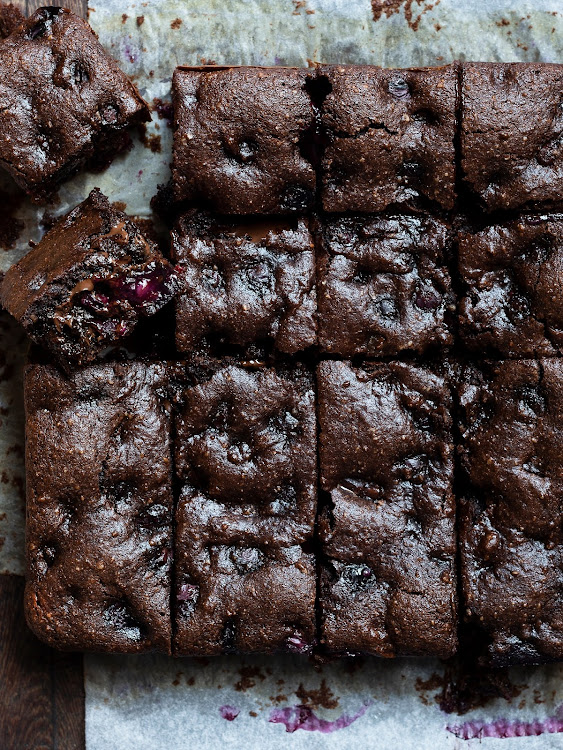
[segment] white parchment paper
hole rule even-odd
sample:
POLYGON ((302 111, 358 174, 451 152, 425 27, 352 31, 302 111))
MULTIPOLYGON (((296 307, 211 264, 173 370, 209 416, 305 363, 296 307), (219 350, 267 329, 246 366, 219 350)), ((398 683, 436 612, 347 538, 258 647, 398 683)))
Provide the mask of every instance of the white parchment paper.
MULTIPOLYGON (((521 691, 511 702, 500 700, 460 718, 443 713, 433 699, 438 689, 424 689, 424 682, 444 674, 440 662, 363 660, 340 662, 318 668, 303 659, 286 656, 273 658, 229 657, 212 660, 174 660, 158 656, 129 657, 87 655, 86 660, 86 733, 88 750, 177 750, 185 748, 305 749, 430 750, 469 747, 522 749, 563 747, 563 667, 558 665, 512 672, 511 679, 521 691)), ((89 19, 104 45, 120 62, 148 100, 169 100, 171 75, 176 64, 217 63, 308 66, 312 61, 376 64, 393 67, 442 64, 457 59, 563 62, 563 0, 548 0, 229 0, 151 0, 143 3, 124 0, 94 0, 89 19)), ((58 202, 45 210, 24 201, 14 217, 25 225, 14 249, 0 252, 0 270, 7 269, 41 233, 42 215, 59 215, 81 201, 92 187, 98 186, 114 201, 126 202, 129 214, 150 217, 149 203, 159 184, 168 182, 172 132, 155 110, 148 132, 154 151, 137 140, 131 152, 118 158, 104 174, 82 174, 60 189, 58 202)), ((25 343, 19 327, 0 314, 0 572, 23 573, 23 423, 21 397, 21 366, 25 343)), ((0 190, 8 190, 7 181, 0 180, 0 190)))

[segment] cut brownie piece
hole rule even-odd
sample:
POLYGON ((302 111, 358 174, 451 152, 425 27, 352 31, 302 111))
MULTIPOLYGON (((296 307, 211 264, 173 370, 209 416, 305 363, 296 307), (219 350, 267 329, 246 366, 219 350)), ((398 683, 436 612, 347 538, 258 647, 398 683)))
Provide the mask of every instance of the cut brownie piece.
POLYGON ((166 366, 137 363, 105 364, 83 369, 67 377, 50 365, 29 365, 25 374, 27 505, 27 575, 25 606, 28 623, 40 639, 59 649, 132 652, 151 650, 170 651, 171 623, 169 602, 173 504, 168 410, 166 406, 166 366))
POLYGON ((153 243, 147 240, 133 221, 110 205, 106 197, 95 189, 86 200, 56 224, 34 248, 6 273, 0 289, 0 302, 23 326, 31 338, 51 351, 64 364, 84 364, 92 360, 107 346, 118 343, 134 329, 140 317, 152 315, 173 297, 179 284, 175 271, 153 243))
POLYGON ((344 653, 362 652, 387 657, 410 655, 447 657, 454 653, 457 643, 457 618, 453 478, 453 450, 451 430, 451 395, 445 380, 426 369, 403 363, 376 364, 353 368, 348 362, 322 361, 318 370, 321 486, 331 497, 319 520, 322 549, 320 581, 321 641, 329 651, 344 653))
POLYGON ((313 381, 311 373, 298 366, 286 371, 263 368, 247 369, 234 365, 220 366, 213 372, 197 374, 183 394, 177 426, 176 465, 181 489, 176 518, 175 568, 176 572, 176 633, 173 646, 177 655, 206 655, 227 652, 271 652, 282 649, 305 653, 313 646, 315 630, 315 559, 309 548, 314 531, 316 507, 316 431, 313 381))
POLYGON ((68 11, 48 6, 37 11, 0 45, 0 164, 8 170, 19 185, 37 199, 44 199, 65 179, 94 157, 100 162, 130 143, 124 130, 131 125, 150 119, 148 107, 133 85, 103 49, 88 24, 68 11))
POLYGON ((176 301, 176 341, 179 351, 188 352, 201 348, 203 340, 210 339, 218 343, 244 346, 264 342, 272 344, 281 352, 293 354, 316 344, 316 301, 315 268, 312 238, 305 221, 263 221, 250 223, 232 222, 197 213, 181 217, 172 235, 172 250, 175 261, 183 272, 184 292, 176 301))
POLYGON ((311 71, 287 68, 267 68, 247 67, 191 69, 176 68, 173 80, 173 94, 175 114, 173 178, 175 198, 180 201, 201 202, 222 213, 249 214, 267 214, 301 212, 312 206, 315 193, 315 171, 302 152, 301 143, 315 123, 315 115, 306 84, 313 76, 311 71))
POLYGON ((561 106, 561 90, 563 86, 563 67, 557 64, 469 63, 462 66, 462 104, 461 145, 462 167, 466 182, 484 208, 490 211, 518 208, 524 206, 546 206, 560 205, 563 188, 563 110, 561 106))
POLYGON ((356 217, 334 218, 322 223, 322 249, 318 262, 319 342, 322 349, 328 353, 349 356, 363 354, 368 356, 395 355, 408 349, 420 353, 452 343, 451 320, 455 311, 455 301, 447 264, 449 253, 448 226, 434 219, 402 216, 386 218, 356 217))
POLYGON ((546 216, 522 216, 516 220, 492 226, 475 233, 464 232, 459 235, 459 270, 463 287, 463 295, 460 302, 460 332, 467 347, 479 353, 487 350, 505 357, 515 358, 559 355, 563 347, 563 289, 561 283, 561 269, 563 265, 563 215, 546 216))
POLYGON ((338 212, 347 211, 377 212, 394 205, 415 209, 428 204, 451 210, 455 199, 455 159, 454 138, 456 125, 457 67, 452 65, 438 68, 391 70, 368 66, 320 66, 318 75, 326 79, 331 89, 322 105, 322 124, 328 141, 322 162, 322 202, 325 210, 338 212))
POLYGON ((460 390, 462 413, 462 464, 466 473, 467 495, 460 507, 461 574, 466 616, 483 636, 488 648, 487 660, 496 666, 537 663, 563 657, 563 375, 563 362, 559 359, 486 363, 471 372, 460 390))

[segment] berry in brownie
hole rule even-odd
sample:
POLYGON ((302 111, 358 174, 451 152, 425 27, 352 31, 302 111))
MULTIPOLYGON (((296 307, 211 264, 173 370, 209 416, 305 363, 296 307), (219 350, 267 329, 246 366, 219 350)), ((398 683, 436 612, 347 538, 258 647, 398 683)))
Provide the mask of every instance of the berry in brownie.
POLYGON ((32 339, 49 350, 63 365, 82 365, 92 360, 107 347, 121 342, 136 326, 140 318, 152 315, 173 297, 179 284, 177 274, 155 245, 144 237, 136 224, 123 213, 111 206, 103 194, 95 189, 86 200, 56 224, 34 248, 7 272, 0 288, 0 302, 23 326, 32 339))
POLYGON ((445 379, 421 367, 399 362, 352 367, 349 362, 325 361, 318 368, 321 488, 331 496, 319 519, 322 548, 320 583, 321 641, 329 651, 343 653, 367 653, 387 657, 408 655, 448 657, 457 649, 457 632, 455 512, 453 492, 453 450, 451 428, 451 395, 445 379))
POLYGON ((132 652, 155 650, 171 652, 170 583, 173 513, 169 411, 166 407, 166 369, 162 364, 147 365, 138 363, 93 365, 67 376, 50 365, 29 365, 25 374, 27 506, 27 576, 25 603, 27 622, 40 639, 59 649, 132 652))
POLYGON ((306 85, 313 75, 310 71, 287 68, 234 67, 230 68, 180 68, 176 69, 173 80, 173 96, 175 109, 173 179, 175 198, 180 201, 200 202, 219 212, 231 214, 288 214, 306 211, 313 203, 315 192, 315 172, 310 162, 303 154, 301 144, 315 124, 315 113, 306 85))
POLYGON ((149 119, 148 107, 129 80, 102 48, 92 30, 84 20, 61 8, 47 7, 40 9, 15 30, 0 46, 0 163, 33 198, 41 200, 49 196, 63 180, 94 159, 100 163, 129 143, 125 128, 149 119))

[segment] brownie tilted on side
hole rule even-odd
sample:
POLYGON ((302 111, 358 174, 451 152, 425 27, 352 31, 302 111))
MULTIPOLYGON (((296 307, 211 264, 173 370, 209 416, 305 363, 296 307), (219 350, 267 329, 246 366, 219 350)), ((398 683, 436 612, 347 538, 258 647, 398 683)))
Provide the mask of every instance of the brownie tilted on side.
POLYGON ((62 181, 92 159, 100 163, 129 144, 126 128, 150 119, 148 107, 134 86, 101 46, 92 30, 84 20, 61 8, 47 7, 37 11, 0 45, 0 165, 7 169, 17 183, 34 198, 41 200, 49 196, 62 181))
POLYGON ((230 652, 272 652, 280 650, 308 653, 315 642, 315 557, 309 549, 314 530, 316 507, 316 435, 313 375, 298 365, 286 371, 264 368, 250 369, 218 363, 215 370, 196 372, 190 376, 180 404, 175 450, 177 472, 181 489, 176 514, 175 568, 176 628, 173 648, 176 655, 206 655, 230 652))
POLYGON ((175 261, 182 270, 183 292, 176 300, 176 343, 180 352, 196 351, 207 341, 219 345, 246 346, 265 343, 284 353, 294 354, 316 344, 316 299, 315 266, 312 238, 305 220, 238 222, 193 212, 181 218, 172 234, 172 251, 175 261))
POLYGON ((466 616, 482 635, 487 649, 486 660, 494 665, 531 664, 563 658, 563 531, 563 362, 559 359, 490 362, 470 368, 460 392, 462 412, 462 465, 466 472, 467 494, 460 507, 461 576, 466 616))
POLYGON ((315 74, 305 69, 243 67, 221 68, 179 68, 174 72, 173 93, 175 114, 174 137, 173 181, 175 198, 179 201, 199 202, 221 213, 238 214, 286 214, 305 211, 312 206, 315 195, 315 170, 302 152, 302 141, 315 123, 315 113, 306 85, 315 74))
POLYGON ((453 344, 451 325, 455 311, 455 300, 447 264, 450 254, 447 225, 430 218, 402 216, 381 218, 356 216, 328 219, 322 223, 322 249, 318 259, 319 343, 324 352, 345 356, 360 354, 369 356, 396 355, 404 351, 424 352, 453 344))
POLYGON ((457 650, 457 627, 455 510, 453 492, 453 450, 450 390, 444 379, 424 368, 397 362, 352 367, 348 362, 321 362, 318 371, 321 488, 331 496, 319 519, 322 548, 320 582, 321 642, 329 651, 341 653, 368 653, 385 657, 407 655, 448 657, 457 650))
POLYGON ((139 228, 128 216, 112 207, 102 193, 95 189, 86 200, 56 224, 34 248, 7 272, 0 288, 0 302, 23 326, 34 341, 47 349, 66 367, 89 363, 106 347, 119 343, 132 332, 141 317, 152 315, 173 297, 179 285, 177 274, 155 245, 144 237, 139 228))
POLYGON ((458 83, 457 66, 397 70, 352 65, 348 66, 320 66, 318 74, 325 77, 331 89, 322 106, 322 123, 328 141, 322 163, 322 202, 324 210, 337 212, 348 211, 377 212, 392 206, 414 209, 430 205, 445 209, 453 209, 455 198, 455 154, 456 106, 458 83))
POLYGON ((29 365, 25 373, 27 517, 27 575, 25 609, 28 623, 38 637, 56 648, 112 652, 171 651, 170 580, 173 511, 169 409, 166 400, 166 367, 137 363, 96 365, 66 376, 50 365, 29 365))

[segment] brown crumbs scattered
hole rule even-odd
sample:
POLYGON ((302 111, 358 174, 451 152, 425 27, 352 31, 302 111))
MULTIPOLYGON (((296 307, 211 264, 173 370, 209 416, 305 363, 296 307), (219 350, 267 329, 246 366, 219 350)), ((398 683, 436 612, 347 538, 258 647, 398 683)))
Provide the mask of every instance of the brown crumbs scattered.
POLYGON ((125 212, 127 207, 127 206, 126 202, 122 201, 115 201, 111 204, 114 209, 118 211, 125 212))
POLYGON ((256 684, 256 677, 262 681, 265 679, 265 675, 261 672, 260 668, 249 666, 247 667, 243 667, 238 670, 241 676, 240 680, 236 682, 234 686, 236 691, 241 692, 246 692, 246 690, 253 688, 256 684))
POLYGON ((182 24, 182 20, 178 18, 176 18, 171 24, 171 29, 175 30, 179 29, 182 24))
POLYGON ((143 15, 137 17, 136 22, 139 27, 143 25, 145 19, 143 15))
POLYGON ((253 717, 257 717, 258 716, 257 712, 253 711, 251 711, 250 710, 249 715, 253 717))
POLYGON ((149 149, 154 153, 161 153, 161 139, 160 135, 152 134, 148 134, 146 123, 139 124, 139 133, 141 142, 145 147, 149 149))
POLYGON ((123 13, 122 16, 122 24, 125 24, 127 21, 129 17, 127 14, 123 13))
POLYGON ((334 696, 334 694, 323 679, 319 688, 310 690, 305 689, 304 685, 301 683, 295 692, 302 705, 315 709, 322 708, 333 709, 339 706, 339 698, 334 696))

